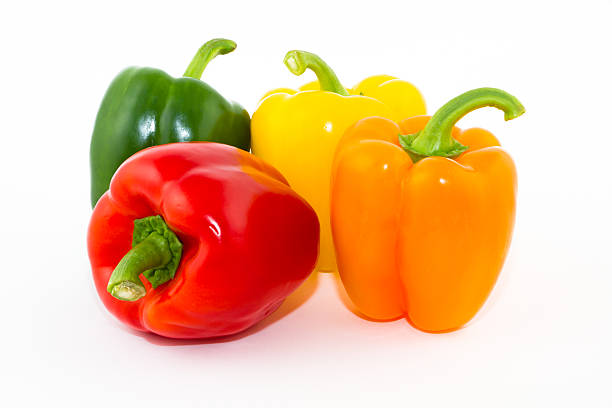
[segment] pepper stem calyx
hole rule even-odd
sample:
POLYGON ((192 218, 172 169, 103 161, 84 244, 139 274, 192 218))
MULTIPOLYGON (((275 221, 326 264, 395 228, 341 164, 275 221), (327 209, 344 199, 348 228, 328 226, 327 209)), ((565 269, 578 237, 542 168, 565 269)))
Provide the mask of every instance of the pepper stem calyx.
POLYGON ((210 61, 218 55, 224 55, 231 52, 236 48, 236 44, 234 41, 227 39, 212 39, 206 43, 199 49, 186 70, 183 76, 198 79, 200 79, 204 70, 210 61))
POLYGON ((454 139, 451 134, 454 125, 463 117, 474 110, 488 106, 498 108, 504 112, 504 117, 506 121, 516 118, 524 113, 525 109, 518 99, 504 91, 494 88, 479 88, 464 93, 451 100, 441 107, 431 118, 423 129, 415 134, 399 136, 400 144, 415 162, 426 157, 437 156, 454 158, 469 148, 463 145, 454 139))
POLYGON ((316 74, 321 90, 326 91, 333 92, 343 96, 349 96, 348 91, 342 85, 333 70, 318 56, 309 52, 296 50, 292 50, 287 53, 284 59, 284 63, 292 74, 299 76, 303 74, 307 69, 311 69, 316 74))
POLYGON ((132 248, 121 260, 114 270, 108 282, 107 291, 115 298, 126 301, 136 301, 146 295, 146 289, 140 278, 141 273, 149 281, 154 288, 170 280, 174 277, 180 261, 182 252, 182 244, 160 216, 153 216, 135 220, 134 225, 132 248))

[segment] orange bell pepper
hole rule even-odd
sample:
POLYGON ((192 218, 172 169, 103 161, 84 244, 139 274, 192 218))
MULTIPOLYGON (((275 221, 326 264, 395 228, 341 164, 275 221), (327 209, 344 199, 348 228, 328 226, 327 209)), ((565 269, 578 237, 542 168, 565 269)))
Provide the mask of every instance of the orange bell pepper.
POLYGON ((459 119, 474 109, 486 106, 494 106, 504 111, 506 121, 520 116, 525 110, 518 100, 503 91, 491 88, 482 88, 467 92, 450 101, 431 117, 419 116, 403 120, 398 124, 385 118, 373 117, 361 120, 346 131, 337 148, 333 162, 331 200, 331 221, 340 277, 349 296, 359 311, 368 317, 379 320, 392 320, 404 316, 416 328, 429 332, 443 332, 458 329, 471 320, 486 300, 495 283, 503 264, 510 244, 515 216, 516 174, 513 160, 501 147, 494 135, 484 129, 474 128, 463 131, 453 126, 459 119))

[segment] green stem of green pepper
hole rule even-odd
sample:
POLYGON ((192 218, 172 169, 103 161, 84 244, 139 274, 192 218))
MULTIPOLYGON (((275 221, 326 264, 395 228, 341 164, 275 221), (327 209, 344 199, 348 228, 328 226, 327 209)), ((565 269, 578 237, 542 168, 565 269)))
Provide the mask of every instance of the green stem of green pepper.
POLYGON ((454 125, 463 117, 470 112, 479 108, 490 106, 502 110, 506 121, 516 118, 525 112, 523 105, 513 96, 504 91, 494 88, 479 88, 464 93, 446 103, 434 114, 423 129, 417 133, 409 135, 399 135, 401 145, 411 157, 414 162, 430 156, 437 156, 453 158, 459 155, 468 148, 455 140, 451 134, 454 125))
POLYGON ((304 73, 307 69, 311 69, 316 75, 320 85, 320 90, 332 92, 345 96, 350 95, 342 85, 333 70, 317 55, 305 51, 293 50, 287 53, 284 59, 284 63, 292 73, 299 76, 304 73))
POLYGON ((213 39, 204 44, 198 51, 186 70, 183 76, 198 79, 200 79, 205 68, 210 61, 218 55, 223 55, 232 52, 236 47, 236 43, 227 39, 213 39))

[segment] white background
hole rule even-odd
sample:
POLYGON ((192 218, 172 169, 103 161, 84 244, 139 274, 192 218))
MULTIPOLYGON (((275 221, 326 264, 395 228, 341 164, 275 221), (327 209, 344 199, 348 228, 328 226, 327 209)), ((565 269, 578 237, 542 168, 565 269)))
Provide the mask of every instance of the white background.
POLYGON ((149 2, 4 2, 0 8, 1 75, 0 102, 0 251, 2 258, 0 398, 3 406, 125 407, 142 406, 380 407, 480 406, 611 406, 612 323, 612 215, 612 124, 611 2, 463 1, 440 3, 426 1, 280 2, 149 2), (467 328, 443 336, 420 333, 403 321, 376 323, 362 320, 345 307, 333 275, 314 276, 270 318, 245 334, 219 342, 175 341, 135 333, 119 325, 99 302, 93 286, 85 245, 89 212, 88 146, 97 109, 109 81, 126 65, 155 66, 179 77, 200 45, 212 37, 229 37, 238 43, 237 51, 212 62, 202 78, 229 98, 239 101, 252 113, 260 96, 276 86, 297 86, 314 77, 294 78, 281 63, 286 50, 303 49, 322 55, 348 87, 368 75, 387 73, 412 81, 424 92, 430 113, 461 92, 483 85, 503 88, 520 98, 528 112, 512 122, 504 122, 501 112, 486 108, 460 121, 459 127, 482 126, 494 132, 514 157, 519 171, 519 201, 514 241, 501 277, 484 309, 467 328))

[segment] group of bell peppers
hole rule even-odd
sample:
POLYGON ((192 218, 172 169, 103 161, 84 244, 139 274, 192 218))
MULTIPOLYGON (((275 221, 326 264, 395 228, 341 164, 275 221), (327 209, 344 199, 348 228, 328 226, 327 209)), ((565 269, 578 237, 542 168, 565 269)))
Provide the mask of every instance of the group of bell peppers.
POLYGON ((386 75, 368 77, 351 89, 346 89, 329 66, 315 54, 302 51, 288 51, 284 61, 290 72, 298 76, 310 69, 318 79, 297 90, 281 88, 267 93, 252 116, 199 79, 212 58, 235 50, 235 42, 217 38, 201 46, 182 78, 174 78, 159 69, 130 67, 119 74, 110 85, 99 109, 91 142, 91 202, 94 209, 88 232, 88 249, 97 292, 108 310, 129 327, 173 338, 209 338, 242 332, 272 313, 314 270, 337 272, 352 302, 362 315, 374 320, 392 320, 404 317, 416 328, 430 333, 457 330, 473 318, 491 292, 508 252, 515 217, 516 171, 513 161, 492 133, 480 128, 460 130, 454 124, 470 111, 490 105, 504 111, 506 121, 520 116, 525 110, 518 100, 500 89, 482 88, 469 91, 451 100, 430 117, 421 94, 411 83, 386 75))

